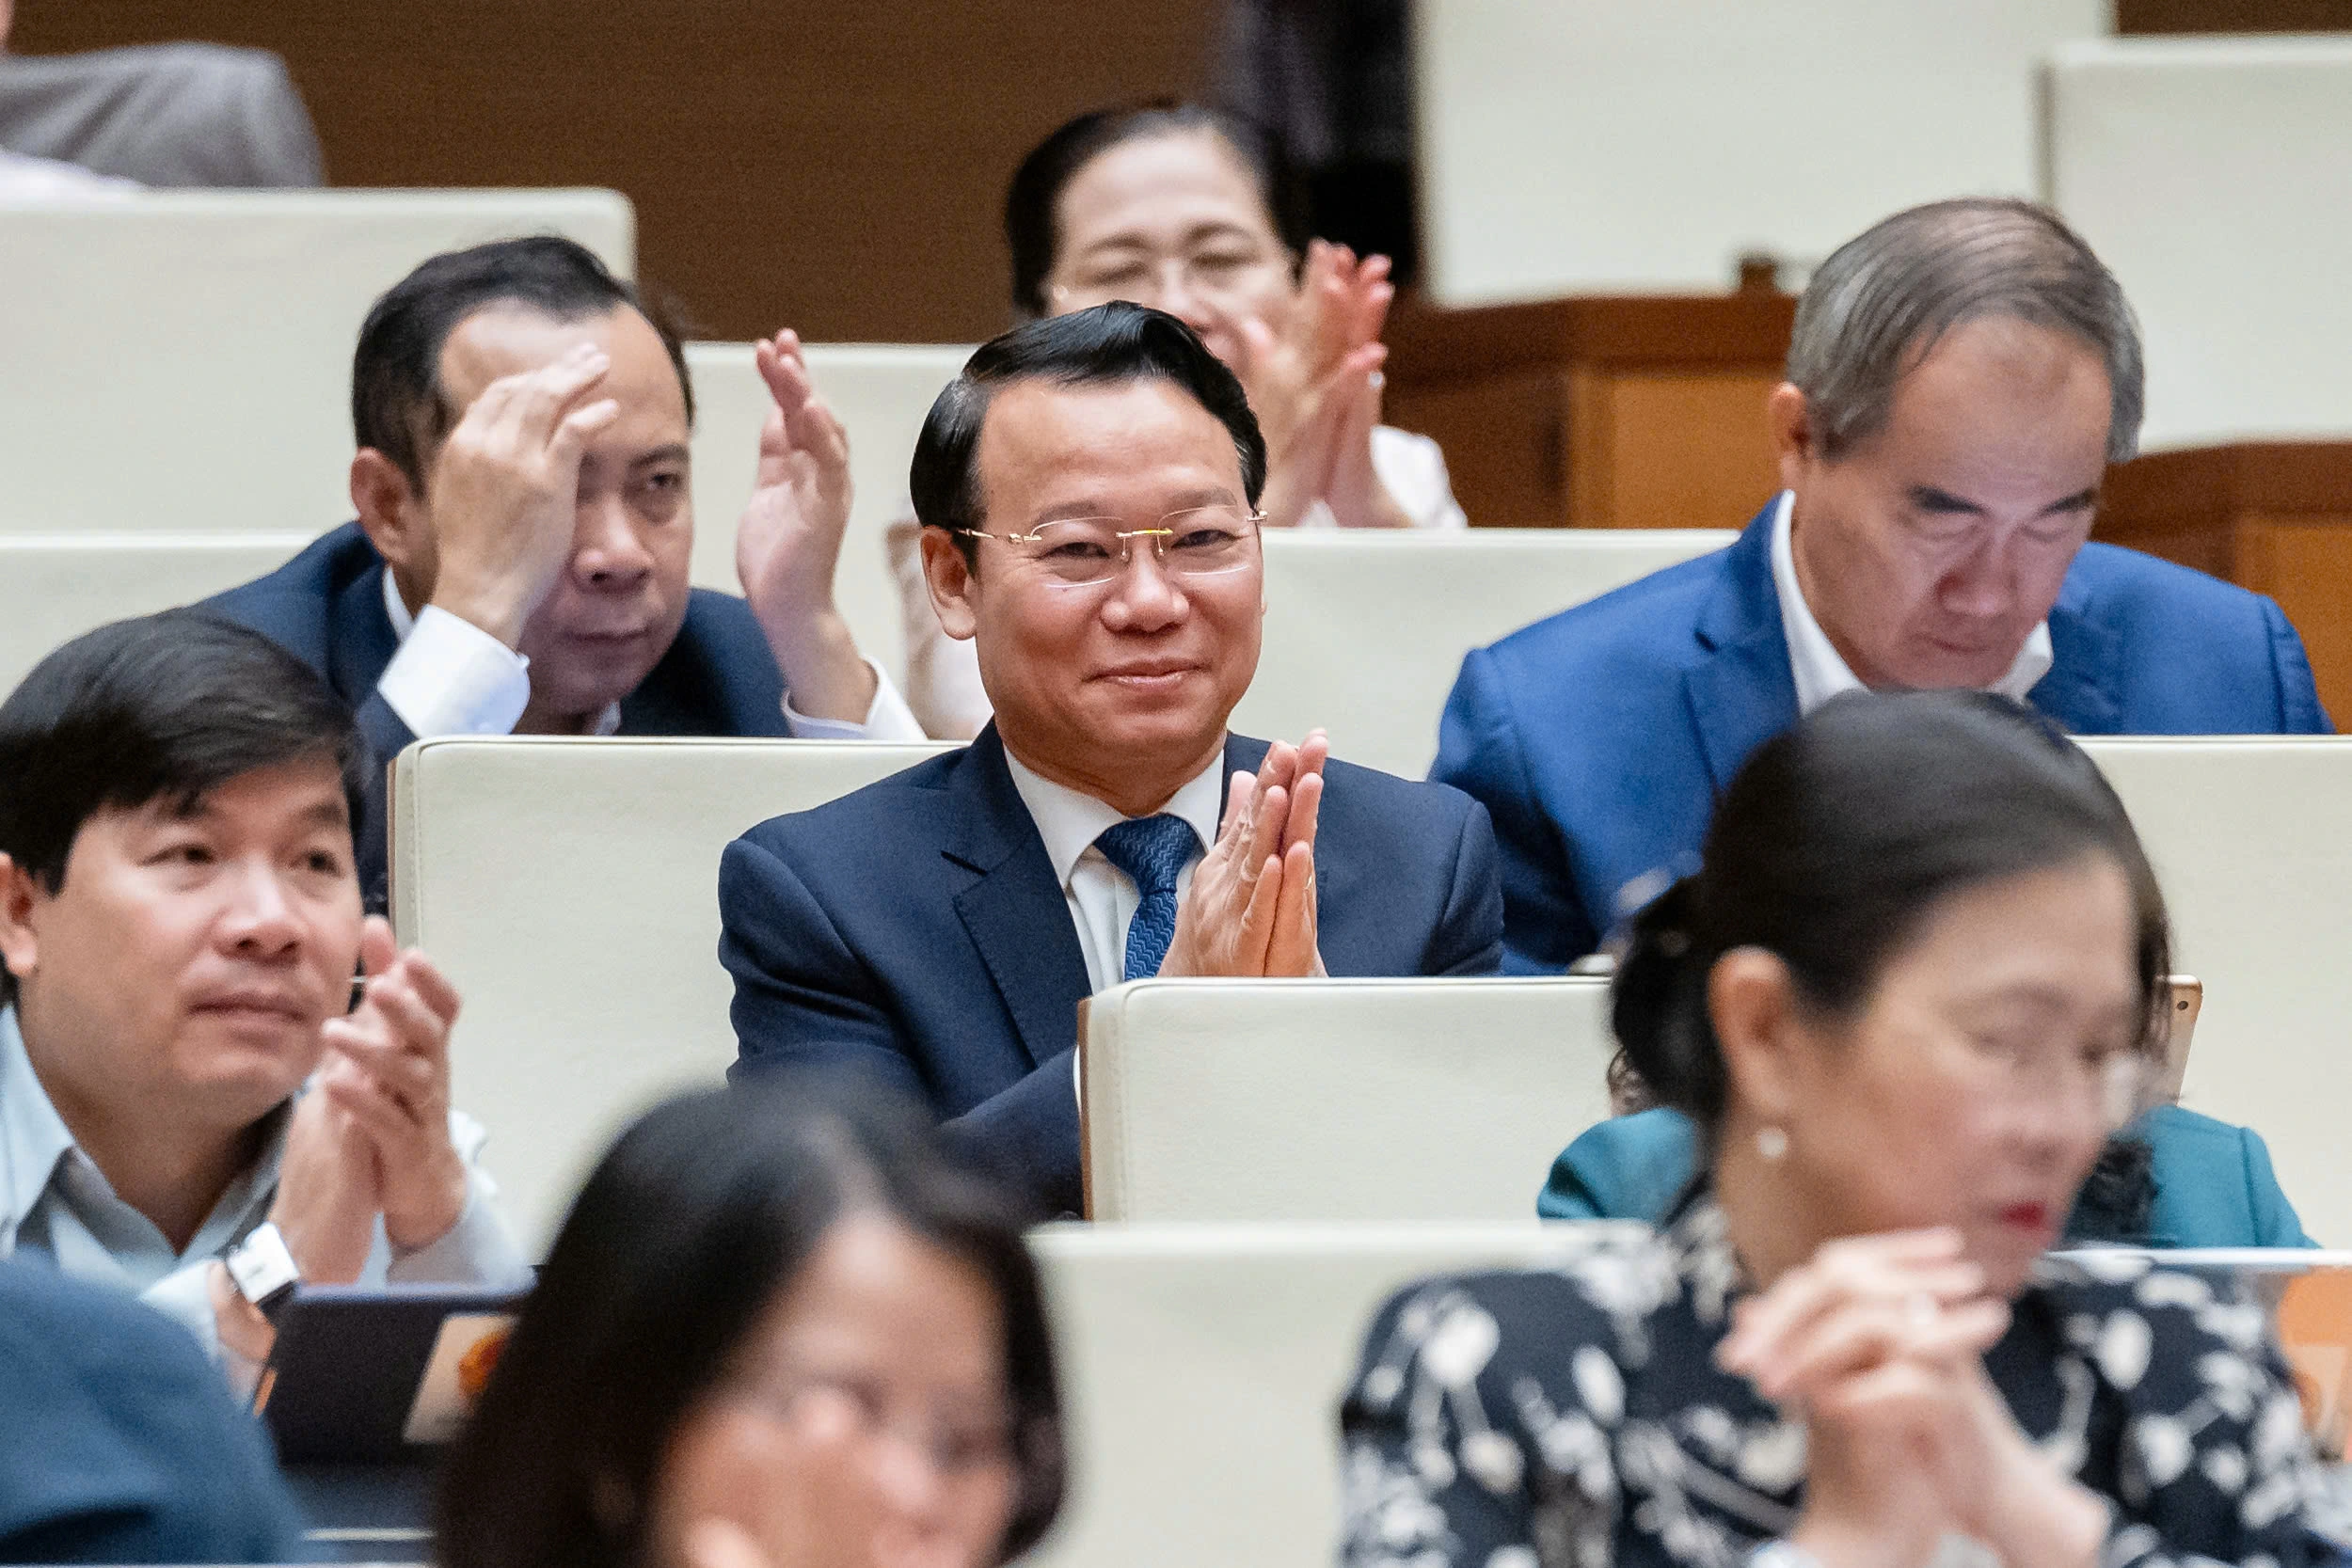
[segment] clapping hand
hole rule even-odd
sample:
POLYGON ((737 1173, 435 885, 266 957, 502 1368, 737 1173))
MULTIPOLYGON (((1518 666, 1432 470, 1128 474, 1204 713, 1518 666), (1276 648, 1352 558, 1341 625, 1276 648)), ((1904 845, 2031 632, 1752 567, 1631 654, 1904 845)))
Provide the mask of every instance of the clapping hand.
POLYGON ((761 432, 755 490, 738 524, 736 562, 746 598, 776 658, 796 709, 810 716, 855 721, 864 719, 875 696, 877 678, 858 654, 834 597, 835 570, 850 512, 851 488, 847 435, 839 420, 817 394, 797 333, 787 330, 755 345, 755 361, 774 404, 761 432))
POLYGON ((1328 749, 1327 736, 1317 729, 1295 748, 1284 742, 1271 746, 1257 774, 1234 773, 1219 834, 1198 866, 1180 910, 1162 975, 1301 976, 1324 974, 1317 942, 1313 843, 1328 749))
POLYGON ((380 917, 370 917, 362 936, 363 999, 352 1013, 326 1024, 326 1057, 316 1082, 316 1093, 367 1135, 377 1159, 382 1214, 388 1238, 402 1251, 417 1250, 440 1239, 457 1223, 467 1199, 467 1172, 450 1136, 449 1032, 459 1011, 458 994, 429 958, 416 949, 397 953, 389 927, 380 917))
POLYGON ((1791 1538, 1830 1568, 1854 1563, 1925 1564, 1946 1533, 1964 1533, 1994 1548, 2012 1568, 2086 1568, 2094 1561, 2106 1522, 2104 1507, 2032 1448, 1985 1372, 1981 1356, 2009 1327, 2008 1303, 1986 1293, 1983 1271, 1965 1259, 1958 1231, 1935 1229, 1837 1240, 1735 1309, 1733 1329, 1717 1350, 1718 1364, 1751 1380, 1765 1398, 1801 1411, 1807 1430, 1808 1464, 1805 1509, 1791 1538))

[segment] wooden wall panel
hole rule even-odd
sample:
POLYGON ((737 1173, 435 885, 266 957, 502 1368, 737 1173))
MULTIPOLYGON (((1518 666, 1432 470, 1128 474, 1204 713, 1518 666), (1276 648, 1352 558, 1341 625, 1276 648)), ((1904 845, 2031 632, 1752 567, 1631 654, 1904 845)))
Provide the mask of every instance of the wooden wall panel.
POLYGON ((2116 0, 2116 30, 2122 34, 2306 32, 2352 29, 2352 0, 2116 0))
POLYGON ((1572 375, 1568 450, 1571 526, 1626 528, 1737 528, 1776 493, 1780 481, 1766 418, 1766 401, 1780 379, 1776 370, 1722 371, 1609 370, 1580 367, 1572 375))
POLYGON ((858 0, 850 6, 751 0, 634 0, 616 6, 561 0, 415 0, 372 7, 287 4, 287 0, 18 0, 12 48, 32 55, 189 38, 267 48, 284 55, 320 129, 330 179, 344 185, 600 184, 623 190, 638 207, 641 274, 677 295, 705 335, 740 340, 787 325, 822 341, 967 341, 992 335, 1009 321, 999 214, 1003 185, 1020 153, 1068 115, 1116 99, 1202 87, 1216 0, 1104 6, 1091 0, 858 0))

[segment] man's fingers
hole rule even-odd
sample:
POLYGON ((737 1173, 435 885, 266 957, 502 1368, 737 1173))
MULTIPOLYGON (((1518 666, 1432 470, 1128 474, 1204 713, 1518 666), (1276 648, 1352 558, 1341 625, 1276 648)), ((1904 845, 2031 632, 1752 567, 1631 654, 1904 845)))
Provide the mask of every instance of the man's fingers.
POLYGON ((1255 795, 1256 776, 1248 771, 1235 770, 1229 780, 1228 799, 1218 836, 1218 846, 1229 846, 1246 839, 1249 832, 1250 806, 1255 795))
POLYGON ((588 442, 616 421, 620 414, 620 404, 612 399, 603 399, 574 411, 564 418, 547 445, 550 454, 566 463, 573 462, 588 442))
POLYGON ((797 335, 788 331, 755 345, 755 361, 777 406, 790 416, 814 396, 814 384, 803 358, 797 335))
POLYGON ((525 441, 544 441, 607 376, 612 363, 603 349, 584 342, 552 363, 508 379, 513 383, 501 417, 525 441))
POLYGON ((750 1532, 729 1520, 708 1515, 691 1524, 685 1531, 680 1542, 680 1553, 688 1568, 775 1568, 750 1532))
POLYGON ((1248 846, 1253 864, 1260 864, 1280 852, 1283 830, 1288 818, 1291 792, 1282 784, 1276 784, 1261 791, 1253 825, 1254 831, 1248 846))
POLYGON ((397 944, 389 921, 378 915, 371 915, 363 922, 358 957, 362 974, 371 977, 383 974, 396 961, 397 944))
POLYGON ((1299 775, 1323 772, 1329 757, 1329 743, 1327 732, 1319 727, 1310 731, 1297 749, 1297 768, 1299 775))
POLYGON ((1279 857, 1265 856, 1253 866, 1253 883, 1235 940, 1233 964, 1226 973, 1245 976, 1263 976, 1266 972, 1267 958, 1282 892, 1283 877, 1279 857))
POLYGON ((1323 791, 1323 775, 1318 771, 1302 773, 1294 791, 1281 839, 1281 847, 1286 854, 1294 849, 1304 849, 1311 853, 1319 815, 1320 797, 1323 791))
POLYGON ((1281 859, 1279 896, 1274 917, 1265 971, 1269 976, 1305 977, 1315 973, 1317 936, 1313 863, 1311 848, 1304 844, 1292 847, 1281 859))

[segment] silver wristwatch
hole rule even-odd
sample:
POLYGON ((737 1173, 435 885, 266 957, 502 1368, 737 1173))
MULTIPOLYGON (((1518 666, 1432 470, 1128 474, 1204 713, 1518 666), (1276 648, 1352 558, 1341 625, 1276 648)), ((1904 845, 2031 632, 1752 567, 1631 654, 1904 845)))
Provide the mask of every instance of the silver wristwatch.
POLYGON ((265 1222, 223 1254, 222 1259, 230 1280, 240 1294, 268 1318, 286 1302, 301 1280, 300 1271, 276 1224, 265 1222))

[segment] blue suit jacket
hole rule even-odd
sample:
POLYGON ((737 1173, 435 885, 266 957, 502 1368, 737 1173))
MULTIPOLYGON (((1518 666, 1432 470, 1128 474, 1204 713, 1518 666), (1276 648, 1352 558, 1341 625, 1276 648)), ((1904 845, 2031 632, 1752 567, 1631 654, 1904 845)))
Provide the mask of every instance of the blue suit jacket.
POLYGON ((37 1260, 0 1260, 0 1562, 234 1562, 302 1560, 301 1521, 258 1423, 237 1407, 217 1370, 183 1329, 125 1294, 63 1276, 37 1260))
MULTIPOLYGON (((1023 1184, 1042 1213, 1077 1212, 1082 1201, 1073 1066, 1077 1005, 1090 993, 1086 965, 1064 894, 991 724, 972 744, 818 808, 761 823, 727 847, 721 865, 722 959, 736 978, 737 1082, 779 1066, 861 1070, 922 1099, 1023 1184)), ((1327 770, 1316 840, 1319 943, 1328 973, 1342 977, 1493 974, 1499 963, 1502 917, 1493 838, 1484 810, 1458 792, 1332 761, 1327 770)), ((1230 736, 1224 768, 1255 770, 1267 743, 1230 736)))
MULTIPOLYGON (((1798 719, 1797 698, 1771 565, 1772 506, 1726 549, 1669 568, 1469 654, 1444 713, 1434 778, 1463 789, 1488 806, 1502 854, 1507 973, 1549 973, 1596 949, 1620 919, 1674 878, 1692 871, 1715 800, 1752 751, 1798 719)), ((2299 639, 2274 602, 2180 566, 2110 546, 2090 543, 2077 554, 2048 619, 2055 662, 2028 701, 2070 732, 2088 735, 2327 733, 2329 729, 2299 639)))
MULTIPOLYGON (((2100 1237, 2155 1248, 2314 1246, 2275 1178, 2265 1146, 2258 1134, 2169 1104, 2146 1111, 2127 1131, 2151 1147, 2155 1198, 2146 1237, 2100 1237)), ((1692 1121, 1677 1111, 1660 1108, 1612 1118, 1586 1130, 1558 1157, 1536 1206, 1541 1216, 1558 1219, 1629 1219, 1660 1224, 1692 1179, 1697 1164, 1696 1133, 1692 1121)))
MULTIPOLYGON (((382 768, 416 736, 375 690, 399 644, 383 599, 384 562, 357 522, 327 532, 276 572, 205 601, 199 608, 259 630, 312 667, 355 711, 372 756, 369 807, 356 833, 363 880, 372 907, 380 907, 387 866, 382 768)), ((745 736, 785 736, 783 679, 750 608, 739 597, 694 589, 679 634, 655 670, 622 703, 621 735, 745 736)))

